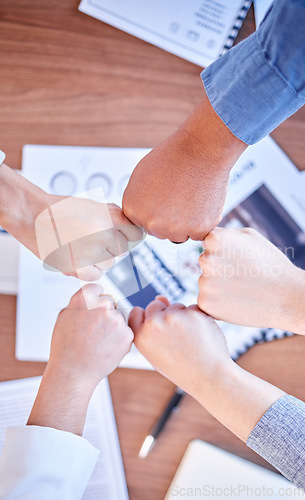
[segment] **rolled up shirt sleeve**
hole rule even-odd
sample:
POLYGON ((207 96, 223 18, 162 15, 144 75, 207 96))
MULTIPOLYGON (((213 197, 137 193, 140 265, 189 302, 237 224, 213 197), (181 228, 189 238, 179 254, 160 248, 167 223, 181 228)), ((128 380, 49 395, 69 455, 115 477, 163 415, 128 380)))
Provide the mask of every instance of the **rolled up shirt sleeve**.
POLYGON ((287 118, 298 110, 305 102, 305 0, 276 0, 256 32, 230 50, 213 63, 200 74, 208 97, 215 111, 234 135, 247 144, 254 144, 263 138, 287 118))
POLYGON ((16 500, 21 498, 25 500, 52 500, 56 499, 67 500, 77 500, 82 498, 83 494, 97 461, 99 451, 83 438, 70 433, 44 427, 32 426, 11 427, 7 431, 3 448, 0 458, 0 500, 16 500))
POLYGON ((305 489, 305 403, 289 395, 285 395, 273 404, 257 424, 254 428, 249 437, 246 444, 281 472, 284 476, 295 484, 299 488, 305 489))

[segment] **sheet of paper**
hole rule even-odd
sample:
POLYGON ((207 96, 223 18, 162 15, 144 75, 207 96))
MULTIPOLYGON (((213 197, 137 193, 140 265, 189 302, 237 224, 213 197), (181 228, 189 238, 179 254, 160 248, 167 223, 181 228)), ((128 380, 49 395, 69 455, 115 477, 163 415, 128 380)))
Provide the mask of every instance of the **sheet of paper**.
MULTIPOLYGON (((298 256, 297 264, 304 267, 304 207, 303 194, 305 181, 290 161, 269 137, 249 148, 240 159, 232 171, 230 186, 224 213, 224 225, 238 227, 244 225, 255 226, 280 247, 284 244, 295 248, 298 256)), ((25 146, 23 164, 25 176, 47 191, 59 194, 74 194, 96 186, 101 182, 108 190, 108 200, 120 204, 124 188, 135 165, 149 150, 118 148, 90 148, 54 146, 25 146)), ((81 281, 44 270, 42 263, 27 250, 22 247, 20 257, 19 295, 17 305, 17 324, 16 357, 23 360, 48 360, 52 332, 59 311, 67 305, 72 294, 80 288, 81 281)), ((197 280, 200 274, 198 257, 202 249, 200 243, 190 242, 178 246, 167 241, 150 238, 151 248, 183 286, 185 291, 178 300, 187 304, 196 303, 198 292, 197 280)), ((231 355, 235 359, 255 343, 283 336, 283 332, 240 327, 221 323, 227 339, 231 355)), ((133 306, 128 300, 124 300, 120 286, 126 276, 118 264, 113 271, 118 274, 117 287, 109 278, 109 274, 101 280, 105 290, 114 295, 126 312, 133 306)), ((122 366, 137 368, 152 368, 133 346, 131 353, 122 361, 122 366)))
MULTIPOLYGON (((84 437, 102 452, 101 453, 82 500, 128 500, 128 494, 122 460, 108 381, 104 379, 94 393, 89 406, 84 432, 84 437)), ((2 448, 7 427, 25 425, 29 415, 38 390, 41 377, 32 378, 0 383, 0 451, 2 448)))
POLYGON ((258 28, 258 27, 264 18, 271 5, 273 2, 273 0, 254 0, 254 8, 255 20, 256 28, 258 28))
POLYGON ((0 294, 16 295, 18 288, 19 245, 17 241, 0 227, 0 294))
POLYGON ((261 500, 274 499, 281 497, 298 498, 303 496, 303 492, 282 476, 276 473, 200 440, 194 440, 189 444, 166 495, 164 500, 204 497, 216 498, 221 499, 238 497, 243 499, 260 498, 261 500))
POLYGON ((227 2, 220 0, 169 0, 165 2, 161 0, 112 0, 110 4, 108 0, 82 0, 79 7, 81 11, 155 45, 165 50, 201 66, 205 67, 222 54, 226 44, 232 45, 248 9, 252 1, 231 0, 227 2))

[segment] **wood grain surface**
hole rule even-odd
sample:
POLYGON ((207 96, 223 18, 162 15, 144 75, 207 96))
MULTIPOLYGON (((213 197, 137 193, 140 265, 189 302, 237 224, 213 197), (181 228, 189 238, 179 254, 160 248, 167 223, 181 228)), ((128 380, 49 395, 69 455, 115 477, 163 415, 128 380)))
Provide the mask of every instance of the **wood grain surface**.
MULTIPOLYGON (((54 144, 96 146, 152 147, 174 130, 201 99, 202 91, 199 67, 78 12, 78 0, 53 0, 46 2, 35 0, 0 0, 0 146, 7 154, 7 165, 20 169, 23 144, 54 144)), ((112 392, 128 486, 131 500, 162 500, 189 441, 194 438, 201 438, 258 463, 267 464, 216 421, 189 396, 184 399, 178 412, 172 417, 152 453, 144 461, 136 458, 142 441, 174 390, 173 385, 157 373, 133 370, 118 369, 110 378, 112 392)), ((246 369, 279 386, 290 394, 305 400, 304 367, 305 338, 293 337, 254 348, 240 359, 240 364, 246 369)), ((0 295, 0 381, 43 374, 45 364, 19 362, 14 359, 16 298, 0 295)), ((305 169, 305 109, 303 108, 274 131, 273 137, 300 169, 305 169)), ((253 12, 251 8, 237 41, 239 41, 254 30, 253 12)))

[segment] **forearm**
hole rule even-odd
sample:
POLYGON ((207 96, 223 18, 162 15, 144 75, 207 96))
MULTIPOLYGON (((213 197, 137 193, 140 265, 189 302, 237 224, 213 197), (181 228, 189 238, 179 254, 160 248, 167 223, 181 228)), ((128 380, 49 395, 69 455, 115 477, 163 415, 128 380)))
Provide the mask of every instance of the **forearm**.
POLYGON ((275 309, 278 303, 278 312, 279 323, 273 327, 293 332, 294 333, 305 335, 305 319, 304 308, 305 286, 305 271, 295 266, 291 269, 290 280, 286 284, 277 303, 275 299, 275 309))
POLYGON ((32 425, 44 427, 50 427, 59 430, 70 432, 81 436, 83 431, 88 405, 94 389, 91 384, 87 384, 86 381, 76 380, 65 371, 58 370, 47 367, 44 375, 30 416, 27 425, 32 425))
MULTIPOLYGON (((35 220, 39 213, 47 207, 47 196, 45 192, 25 179, 6 165, 2 164, 0 168, 0 225, 22 243, 33 251, 33 242, 36 241, 35 234, 35 220)), ((35 253, 38 253, 37 247, 35 253)))
POLYGON ((219 117, 212 106, 204 89, 203 91, 203 98, 201 102, 189 116, 183 124, 178 130, 178 134, 185 138, 189 148, 196 153, 197 152, 199 158, 203 158, 206 165, 210 162, 212 173, 219 169, 229 171, 248 146, 235 136, 219 117))
POLYGON ((215 372, 212 380, 208 383, 204 379, 200 390, 196 390, 193 395, 211 414, 232 432, 242 440, 246 442, 254 427, 268 409, 280 398, 285 394, 283 391, 245 371, 229 359, 225 364, 221 365, 215 372))

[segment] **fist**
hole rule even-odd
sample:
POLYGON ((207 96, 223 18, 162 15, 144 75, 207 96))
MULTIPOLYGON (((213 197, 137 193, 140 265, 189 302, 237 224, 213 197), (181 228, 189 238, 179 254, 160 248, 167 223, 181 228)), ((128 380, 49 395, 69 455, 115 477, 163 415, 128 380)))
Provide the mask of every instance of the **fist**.
POLYGON ((231 362, 225 338, 222 332, 212 318, 203 313, 194 305, 186 308, 183 304, 170 305, 166 298, 159 297, 148 305, 145 311, 137 306, 130 312, 129 325, 133 329, 135 337, 134 342, 137 348, 158 371, 197 399, 205 384, 212 381, 218 367, 231 362))
POLYGON ((56 323, 52 339, 49 366, 54 368, 61 373, 65 372, 67 377, 78 380, 87 381, 89 385, 95 387, 102 379, 110 374, 118 365, 125 355, 129 352, 133 339, 133 332, 127 325, 125 319, 121 313, 115 309, 115 305, 110 296, 104 295, 100 286, 91 284, 80 289, 71 299, 67 308, 60 313, 56 323))
POLYGON ((205 251, 199 258, 202 274, 199 280, 199 286, 198 307, 215 318, 245 326, 287 328, 287 324, 289 297, 295 302, 297 297, 294 279, 298 273, 297 269, 282 252, 255 230, 250 228, 238 229, 226 229, 216 228, 206 238, 204 242, 205 251))

